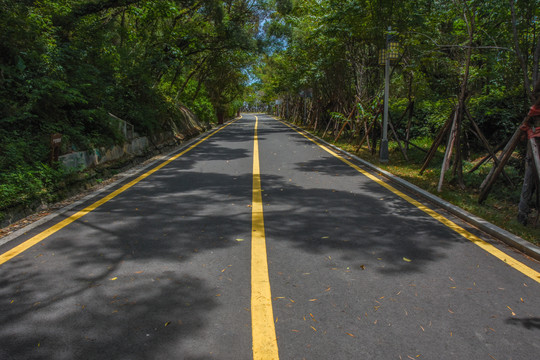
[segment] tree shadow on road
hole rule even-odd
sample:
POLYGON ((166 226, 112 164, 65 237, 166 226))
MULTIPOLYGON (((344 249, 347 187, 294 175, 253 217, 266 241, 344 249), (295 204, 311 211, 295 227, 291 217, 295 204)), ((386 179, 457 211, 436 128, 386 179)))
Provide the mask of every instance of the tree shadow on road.
MULTIPOLYGON (((228 350, 232 347, 240 348, 235 342, 250 341, 250 329, 245 327, 246 334, 231 334, 225 319, 231 315, 223 305, 232 291, 241 313, 233 315, 240 322, 249 323, 249 312, 242 309, 249 306, 249 289, 240 291, 232 286, 230 291, 225 287, 236 268, 249 279, 249 255, 244 262, 220 257, 219 251, 236 247, 240 253, 244 252, 239 237, 249 240, 252 175, 240 166, 251 153, 242 143, 252 135, 242 130, 223 143, 209 140, 204 147, 193 149, 189 157, 181 158, 121 194, 25 252, 2 265, 0 281, 0 359, 207 359, 238 358, 228 350), (209 164, 214 161, 226 170, 214 173, 209 164)), ((58 223, 90 203, 85 203, 54 220, 58 223)))
POLYGON ((314 254, 324 254, 334 250, 339 251, 343 260, 361 266, 368 260, 377 262, 378 257, 386 266, 378 271, 387 274, 409 272, 422 272, 425 265, 446 258, 445 250, 467 241, 407 202, 387 191, 375 183, 368 181, 359 181, 352 191, 342 191, 329 188, 311 188, 294 185, 283 178, 272 176, 262 176, 265 199, 265 223, 280 225, 267 231, 278 241, 290 242, 304 251, 314 254))
POLYGON ((508 324, 516 326, 520 326, 525 328, 529 330, 540 330, 540 318, 536 318, 532 317, 530 318, 508 318, 505 322, 508 324))

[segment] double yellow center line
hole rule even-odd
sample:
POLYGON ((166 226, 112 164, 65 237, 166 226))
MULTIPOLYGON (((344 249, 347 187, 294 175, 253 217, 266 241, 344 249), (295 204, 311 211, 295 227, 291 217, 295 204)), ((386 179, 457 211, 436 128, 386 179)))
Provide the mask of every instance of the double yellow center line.
POLYGON ((278 359, 278 350, 273 315, 271 296, 271 291, 268 272, 267 255, 264 222, 259 159, 258 130, 258 117, 255 117, 256 120, 254 134, 253 163, 253 185, 252 208, 252 230, 251 253, 251 311, 252 321, 253 355, 254 360, 265 360, 278 359))

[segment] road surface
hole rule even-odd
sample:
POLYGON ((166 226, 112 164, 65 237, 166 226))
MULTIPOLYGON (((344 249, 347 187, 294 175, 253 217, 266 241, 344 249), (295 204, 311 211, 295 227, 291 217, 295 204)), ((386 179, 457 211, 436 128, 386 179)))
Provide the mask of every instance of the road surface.
POLYGON ((366 172, 356 163, 265 114, 246 115, 193 142, 164 162, 158 163, 63 214, 0 246, 0 359, 491 359, 540 359, 540 265, 432 206, 366 172))

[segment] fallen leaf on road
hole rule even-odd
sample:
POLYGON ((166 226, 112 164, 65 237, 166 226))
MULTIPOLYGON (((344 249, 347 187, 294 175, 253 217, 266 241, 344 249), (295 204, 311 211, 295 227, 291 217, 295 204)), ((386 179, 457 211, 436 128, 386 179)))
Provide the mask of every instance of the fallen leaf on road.
POLYGON ((353 334, 346 332, 346 334, 352 337, 355 337, 353 334))
POLYGON ((236 241, 240 242, 244 241, 244 239, 236 239, 236 241))
POLYGON ((329 287, 323 291, 327 292, 331 290, 331 287, 329 287))
POLYGON ((412 260, 405 257, 403 257, 403 260, 407 262, 411 262, 412 260))
POLYGON ((516 313, 512 310, 514 309, 511 309, 508 305, 507 307, 511 312, 512 316, 516 316, 516 313))
POLYGON ((317 331, 317 329, 315 327, 311 326, 310 327, 315 331, 317 331))
POLYGON ((171 322, 169 321, 167 322, 166 322, 164 326, 166 327, 166 326, 170 325, 171 322))
POLYGON ((312 302, 317 301, 317 299, 311 299, 308 301, 312 302))

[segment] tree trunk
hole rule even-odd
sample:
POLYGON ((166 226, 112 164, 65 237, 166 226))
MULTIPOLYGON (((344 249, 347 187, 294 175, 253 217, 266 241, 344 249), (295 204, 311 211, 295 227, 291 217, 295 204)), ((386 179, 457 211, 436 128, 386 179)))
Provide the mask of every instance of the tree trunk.
POLYGON ((529 81, 528 69, 527 64, 524 58, 519 45, 519 40, 517 30, 516 18, 514 0, 509 0, 512 18, 512 27, 514 43, 515 52, 521 66, 523 74, 524 84, 525 90, 527 95, 533 103, 535 99, 531 91, 530 80, 529 81))
POLYGON ((520 223, 524 225, 527 225, 530 210, 529 206, 529 202, 535 190, 536 185, 534 173, 534 166, 532 150, 530 144, 527 148, 527 152, 526 159, 524 181, 523 180, 522 190, 518 207, 518 214, 517 218, 520 223))
POLYGON ((225 113, 224 109, 218 109, 217 112, 217 120, 219 125, 225 124, 224 123, 225 117, 225 113))

